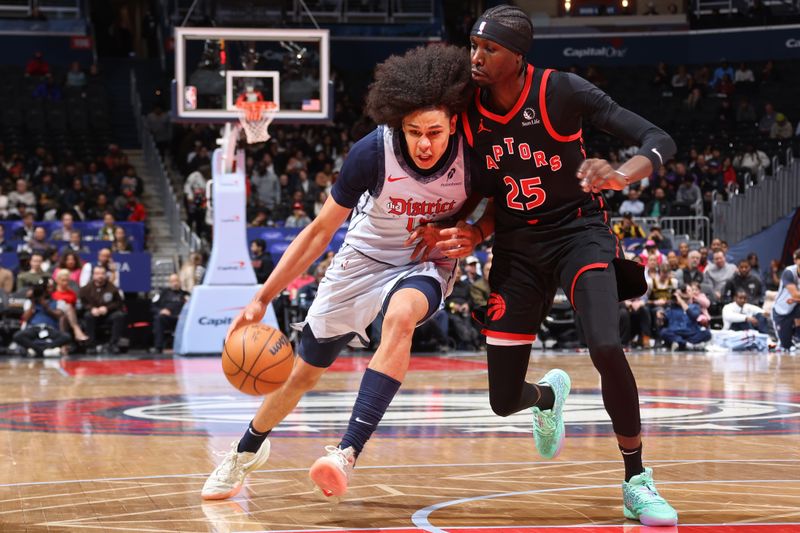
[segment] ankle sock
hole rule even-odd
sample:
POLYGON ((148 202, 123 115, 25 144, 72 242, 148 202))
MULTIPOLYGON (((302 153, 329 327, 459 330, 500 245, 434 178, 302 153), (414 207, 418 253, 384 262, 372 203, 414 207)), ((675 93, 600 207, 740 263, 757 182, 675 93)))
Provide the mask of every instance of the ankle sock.
POLYGON ((261 433, 258 432, 254 429, 251 421, 243 436, 238 443, 237 450, 239 453, 244 452, 249 452, 254 453, 258 451, 263 443, 265 441, 271 430, 261 433))
POLYGON ((642 461, 642 445, 640 444, 636 449, 626 449, 621 446, 619 448, 622 454, 625 467, 625 481, 629 482, 631 478, 644 472, 644 469, 642 461))
POLYGON ((548 410, 553 408, 555 399, 554 392, 551 386, 537 384, 533 386, 538 390, 539 397, 534 406, 539 408, 541 410, 548 410))

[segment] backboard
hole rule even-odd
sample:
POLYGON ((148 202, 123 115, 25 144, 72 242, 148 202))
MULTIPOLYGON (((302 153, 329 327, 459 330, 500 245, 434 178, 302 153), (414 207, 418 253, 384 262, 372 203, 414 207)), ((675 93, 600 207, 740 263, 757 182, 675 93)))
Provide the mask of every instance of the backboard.
POLYGON ((236 99, 273 101, 280 107, 275 118, 276 122, 326 122, 332 119, 332 92, 329 86, 329 30, 301 29, 215 28, 178 27, 175 31, 175 77, 173 85, 173 117, 179 121, 209 121, 224 122, 237 120, 236 99))

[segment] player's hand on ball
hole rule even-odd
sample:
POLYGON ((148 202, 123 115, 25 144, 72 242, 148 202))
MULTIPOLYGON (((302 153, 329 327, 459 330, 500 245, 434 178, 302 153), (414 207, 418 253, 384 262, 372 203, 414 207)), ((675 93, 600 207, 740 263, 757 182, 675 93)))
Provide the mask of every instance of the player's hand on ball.
POLYGON ((419 261, 426 261, 441 238, 440 232, 442 228, 435 224, 423 224, 418 226, 413 230, 404 244, 408 246, 416 242, 416 246, 411 256, 411 260, 419 259, 419 261))
POLYGON ((483 240, 479 230, 472 225, 460 220, 455 227, 444 229, 441 233, 443 240, 438 241, 438 246, 442 251, 445 256, 452 258, 464 258, 470 255, 475 247, 483 240))
POLYGON ((580 186, 584 192, 589 192, 598 193, 605 189, 618 190, 624 189, 629 184, 629 179, 623 174, 612 168, 610 164, 605 159, 585 159, 577 171, 577 177, 580 181, 580 186))
POLYGON ((266 305, 258 300, 253 300, 236 316, 230 326, 226 335, 226 342, 233 331, 248 324, 259 323, 263 318, 266 311, 266 305))

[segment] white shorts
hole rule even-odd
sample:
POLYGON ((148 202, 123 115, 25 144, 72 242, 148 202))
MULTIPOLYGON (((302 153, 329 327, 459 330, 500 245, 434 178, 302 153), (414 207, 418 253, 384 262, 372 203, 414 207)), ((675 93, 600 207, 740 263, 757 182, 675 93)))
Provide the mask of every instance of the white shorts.
POLYGON ((334 258, 319 286, 317 294, 309 310, 305 322, 292 324, 293 328, 301 330, 307 323, 317 340, 331 339, 352 333, 357 335, 348 345, 355 347, 365 347, 370 344, 366 330, 382 310, 384 302, 400 281, 413 276, 427 276, 439 283, 443 300, 451 292, 454 281, 455 260, 445 260, 394 266, 371 259, 359 253, 348 244, 344 244, 334 258))

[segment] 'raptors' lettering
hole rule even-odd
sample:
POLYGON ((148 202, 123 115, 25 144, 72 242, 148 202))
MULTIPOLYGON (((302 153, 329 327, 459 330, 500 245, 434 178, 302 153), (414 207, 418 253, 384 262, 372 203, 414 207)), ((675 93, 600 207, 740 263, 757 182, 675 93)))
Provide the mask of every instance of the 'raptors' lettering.
POLYGON ((390 197, 387 206, 389 214, 398 215, 416 216, 425 215, 436 215, 455 210, 456 201, 444 201, 440 198, 435 202, 419 201, 415 201, 411 198, 407 199, 390 197))
POLYGON ((513 137, 503 138, 503 144, 496 144, 491 147, 491 155, 486 154, 486 168, 490 170, 495 170, 499 169, 498 163, 504 156, 517 154, 520 159, 527 161, 532 159, 537 168, 544 166, 550 166, 553 172, 557 171, 562 167, 561 158, 557 155, 548 158, 544 151, 539 150, 533 151, 528 143, 524 143, 516 144, 513 137))

